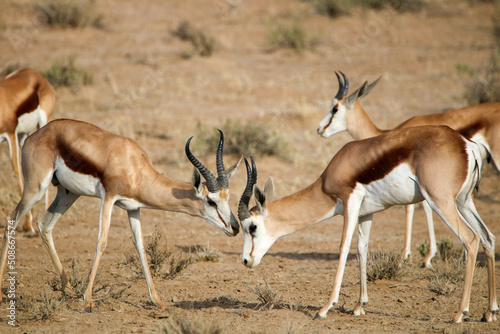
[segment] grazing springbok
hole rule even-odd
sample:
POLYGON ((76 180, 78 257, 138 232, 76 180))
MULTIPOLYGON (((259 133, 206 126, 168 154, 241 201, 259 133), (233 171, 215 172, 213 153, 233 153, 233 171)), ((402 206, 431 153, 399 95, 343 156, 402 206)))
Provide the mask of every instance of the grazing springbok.
MULTIPOLYGON (((467 138, 480 144, 482 160, 491 159, 496 169, 500 172, 500 103, 484 103, 442 113, 412 117, 394 128, 398 129, 412 126, 429 125, 446 125, 457 131, 467 138)), ((367 95, 378 82, 380 78, 370 84, 366 82, 348 97, 349 82, 346 76, 341 72, 343 79, 336 73, 339 84, 339 89, 333 100, 332 107, 327 115, 320 121, 317 131, 322 137, 328 137, 339 132, 347 130, 355 140, 377 136, 390 130, 382 130, 375 125, 362 106, 359 99, 367 95)), ((424 265, 430 268, 432 259, 437 252, 433 221, 432 210, 424 200, 423 207, 427 217, 429 236, 429 252, 424 259, 424 265)), ((414 205, 407 205, 406 210, 406 236, 402 259, 409 257, 411 249, 411 234, 414 210, 414 205)))
POLYGON ((92 289, 99 263, 107 242, 113 205, 126 210, 152 302, 164 310, 167 306, 161 301, 154 287, 148 265, 143 243, 140 220, 140 208, 147 208, 179 212, 203 218, 216 227, 221 229, 229 236, 235 236, 239 231, 239 224, 229 206, 229 179, 239 166, 239 162, 226 170, 223 163, 223 134, 220 130, 220 140, 216 156, 217 178, 200 162, 192 154, 189 147, 192 136, 187 142, 185 148, 186 155, 195 168, 192 174, 191 183, 174 180, 159 173, 152 164, 145 151, 133 140, 113 134, 89 123, 79 121, 62 119, 51 122, 27 138, 22 150, 22 163, 25 182, 23 195, 21 200, 9 217, 4 236, 0 261, 0 280, 3 275, 7 256, 7 246, 13 231, 18 223, 42 197, 50 182, 57 187, 57 194, 53 202, 38 222, 38 227, 42 240, 61 279, 63 291, 72 296, 76 295, 68 284, 68 280, 55 249, 52 234, 54 226, 58 220, 80 196, 96 197, 101 199, 101 207, 99 217, 99 233, 95 256, 88 284, 84 296, 84 308, 88 311, 93 310, 92 289), (202 182, 201 175, 207 182, 202 182))
POLYGON ((454 318, 454 322, 460 322, 469 308, 473 275, 479 243, 483 245, 487 259, 488 273, 489 303, 485 318, 488 322, 494 320, 498 308, 496 300, 494 256, 495 238, 480 218, 472 200, 472 194, 480 179, 481 160, 479 145, 466 139, 447 126, 422 126, 395 130, 379 136, 348 143, 335 155, 323 173, 314 183, 302 190, 276 201, 271 201, 274 185, 270 177, 263 190, 256 185, 257 172, 254 163, 250 169, 247 162, 247 186, 240 200, 238 213, 244 236, 242 263, 251 268, 256 267, 274 242, 280 237, 340 214, 345 216, 340 248, 340 258, 332 293, 327 304, 319 310, 317 317, 325 317, 328 311, 338 300, 347 258, 355 228, 359 220, 358 250, 359 256, 361 284, 359 301, 355 307, 354 314, 359 315, 364 314, 363 305, 368 302, 366 275, 366 265, 369 236, 373 214, 395 205, 416 203, 425 199, 446 224, 460 239, 465 249, 466 265, 463 293, 459 308, 454 318), (256 206, 249 211, 248 205, 253 192, 256 206))
MULTIPOLYGON (((20 148, 27 135, 37 129, 45 125, 52 116, 55 104, 55 90, 48 81, 44 79, 42 75, 36 71, 31 69, 23 69, 12 73, 0 82, 0 141, 7 140, 9 147, 10 154, 13 170, 17 178, 18 186, 21 193, 23 189, 23 182, 20 170, 20 148)), ((23 226, 23 230, 34 232, 31 213, 28 213, 26 220, 23 226)))

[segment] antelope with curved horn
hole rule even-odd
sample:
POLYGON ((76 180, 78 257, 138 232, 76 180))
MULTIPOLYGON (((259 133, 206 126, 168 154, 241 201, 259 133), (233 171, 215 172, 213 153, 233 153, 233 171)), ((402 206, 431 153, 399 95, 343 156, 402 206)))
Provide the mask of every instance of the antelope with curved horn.
POLYGON ((192 137, 187 141, 185 148, 186 155, 195 168, 192 174, 191 183, 174 180, 159 173, 152 164, 145 151, 133 140, 113 134, 88 123, 71 120, 55 120, 28 137, 22 151, 22 161, 25 183, 22 199, 11 214, 5 230, 0 261, 0 279, 3 275, 7 256, 7 247, 11 231, 41 197, 51 182, 57 186, 57 196, 37 224, 42 240, 61 279, 63 291, 71 295, 76 295, 68 284, 68 280, 55 249, 52 234, 54 226, 58 220, 81 195, 101 198, 101 207, 99 217, 99 233, 95 256, 88 284, 84 296, 84 308, 88 311, 93 310, 92 289, 99 263, 107 242, 113 205, 126 210, 152 302, 164 310, 167 306, 161 301, 156 291, 150 274, 143 243, 140 221, 140 208, 157 209, 184 213, 204 219, 230 236, 236 235, 239 231, 239 224, 229 206, 229 178, 234 174, 240 162, 226 170, 223 163, 223 134, 220 130, 220 140, 217 152, 217 178, 192 154, 189 147, 192 137), (202 175, 206 182, 202 182, 202 175))
POLYGON ((323 173, 314 183, 302 190, 276 201, 271 201, 274 185, 270 177, 263 190, 256 185, 257 172, 254 163, 252 168, 247 167, 248 183, 240 202, 239 217, 244 235, 242 263, 251 268, 256 267, 274 242, 281 237, 340 214, 345 216, 340 248, 340 258, 333 289, 329 301, 318 313, 317 317, 325 317, 328 311, 338 300, 347 258, 355 228, 359 220, 358 248, 361 280, 360 297, 353 313, 357 315, 364 314, 363 306, 368 302, 366 279, 366 267, 368 243, 373 214, 395 205, 416 203, 425 199, 451 230, 459 237, 465 248, 466 266, 463 293, 459 308, 454 318, 454 322, 460 322, 469 309, 472 280, 479 243, 483 245, 487 258, 489 298, 488 310, 484 316, 487 321, 495 320, 498 307, 496 299, 494 258, 495 238, 480 218, 472 200, 472 193, 479 182, 481 161, 479 145, 466 139, 447 126, 422 126, 395 130, 379 136, 348 143, 335 155, 323 173), (253 190, 256 206, 249 211, 248 204, 253 190))
MULTIPOLYGON (((496 169, 500 172, 500 103, 484 103, 442 113, 412 117, 394 128, 398 129, 412 126, 429 125, 446 125, 457 131, 467 138, 480 144, 482 159, 491 159, 494 163, 496 169)), ((322 137, 329 137, 339 132, 348 131, 355 140, 376 136, 391 130, 382 130, 375 125, 364 109, 359 100, 368 94, 379 81, 380 77, 369 85, 366 81, 358 89, 348 96, 349 82, 345 74, 341 72, 342 78, 336 72, 339 88, 332 102, 332 107, 327 115, 320 121, 317 131, 322 137)), ((424 259, 424 265, 430 267, 432 258, 436 255, 437 251, 432 212, 433 211, 424 200, 423 207, 427 218, 429 237, 429 252, 424 259)), ((411 234, 414 210, 414 205, 407 205, 406 210, 406 233, 405 244, 402 257, 404 259, 410 255, 411 247, 411 234)))
MULTIPOLYGON (((19 190, 22 194, 23 186, 23 180, 21 175, 20 154, 20 149, 27 135, 37 129, 45 125, 52 116, 55 104, 55 90, 51 85, 41 74, 34 70, 30 69, 23 69, 12 73, 0 82, 0 141, 7 140, 9 147, 10 154, 13 170, 17 178, 19 190)), ((31 212, 27 214, 26 220, 23 226, 23 230, 33 232, 31 212)))

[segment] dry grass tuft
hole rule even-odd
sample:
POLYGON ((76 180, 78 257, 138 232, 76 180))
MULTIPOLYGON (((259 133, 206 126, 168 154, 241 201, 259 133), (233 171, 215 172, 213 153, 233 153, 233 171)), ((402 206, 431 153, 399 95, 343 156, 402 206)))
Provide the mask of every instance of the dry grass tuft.
POLYGON ((63 304, 60 299, 50 296, 48 292, 44 289, 43 291, 39 291, 37 295, 34 296, 30 295, 23 295, 19 297, 16 301, 16 305, 17 309, 26 313, 29 320, 36 320, 40 321, 49 320, 54 320, 58 311, 59 311, 63 308, 63 304))
POLYGON ((223 322, 216 318, 211 317, 210 320, 204 320, 203 318, 190 315, 191 316, 187 316, 173 315, 168 321, 161 326, 161 333, 166 334, 219 334, 223 332, 224 324, 223 322))
POLYGON ((75 57, 70 57, 63 61, 55 61, 49 69, 40 71, 40 72, 55 88, 62 86, 70 87, 75 93, 81 85, 89 85, 93 83, 93 76, 88 70, 75 66, 75 57))
MULTIPOLYGON (((227 120, 221 128, 225 136, 224 151, 225 154, 232 154, 238 156, 252 156, 256 157, 267 156, 275 156, 286 159, 288 158, 288 144, 278 133, 263 125, 252 123, 244 123, 240 121, 235 121, 227 120)), ((199 123, 196 130, 196 137, 199 141, 197 145, 201 144, 202 154, 211 154, 216 151, 219 139, 219 132, 214 129, 210 129, 199 123)))
POLYGON ((249 286, 249 291, 255 294, 260 302, 259 309, 265 308, 270 309, 276 307, 282 308, 284 305, 282 298, 277 293, 272 290, 266 280, 265 284, 262 288, 260 285, 249 286))
MULTIPOLYGON (((154 231, 151 236, 146 237, 146 244, 145 249, 150 271, 153 277, 159 277, 171 279, 180 273, 190 265, 195 262, 195 258, 192 256, 186 256, 179 252, 174 252, 173 249, 168 247, 167 244, 166 239, 158 225, 156 225, 154 231)), ((127 252, 125 255, 125 260, 124 264, 140 277, 144 277, 140 260, 136 252, 127 252)))
POLYGON ((33 6, 42 25, 76 28, 85 27, 93 27, 102 29, 106 28, 102 21, 103 16, 95 13, 95 0, 81 0, 77 1, 71 0, 47 0, 38 2, 33 6))
POLYGON ((199 246, 195 246, 195 256, 197 261, 204 262, 221 262, 222 260, 222 252, 218 250, 207 245, 205 246, 197 245, 199 246))
POLYGON ((183 55, 184 58, 190 58, 194 55, 197 54, 201 56, 208 57, 212 55, 215 49, 216 41, 214 37, 206 35, 203 31, 195 27, 194 25, 187 21, 182 21, 174 32, 174 35, 180 38, 181 40, 190 42, 193 48, 193 50, 186 51, 183 55))
POLYGON ((371 252, 368 254, 367 265, 367 280, 372 282, 373 281, 383 279, 397 279, 406 274, 408 270, 409 265, 406 261, 401 264, 400 258, 400 254, 396 253, 388 252, 371 252))

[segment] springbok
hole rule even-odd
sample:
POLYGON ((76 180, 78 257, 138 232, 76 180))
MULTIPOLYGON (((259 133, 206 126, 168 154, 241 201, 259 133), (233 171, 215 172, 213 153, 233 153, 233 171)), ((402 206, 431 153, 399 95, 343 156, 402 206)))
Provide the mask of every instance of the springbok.
MULTIPOLYGON (((4 80, 0 81, 0 141, 7 140, 9 147, 10 154, 13 170, 17 178, 20 193, 23 189, 23 182, 20 171, 21 167, 20 162, 20 148, 27 135, 37 129, 45 125, 52 116, 55 104, 55 90, 48 81, 44 79, 42 75, 36 71, 31 69, 22 69, 8 75, 4 80)), ((31 213, 28 213, 26 220, 23 226, 23 230, 33 232, 32 219, 31 213)))
POLYGON ((494 258, 495 238, 481 219, 472 200, 472 193, 479 182, 481 165, 480 149, 477 144, 466 139, 447 126, 422 126, 395 130, 379 136, 348 143, 335 155, 323 173, 314 183, 302 190, 276 201, 271 201, 274 188, 273 180, 269 177, 263 190, 256 185, 257 172, 254 163, 251 169, 247 164, 247 186, 240 200, 238 213, 244 236, 242 263, 251 268, 256 267, 274 242, 280 237, 340 214, 344 216, 344 221, 340 249, 340 258, 334 285, 328 304, 319 310, 317 317, 325 317, 328 311, 338 300, 347 258, 355 228, 359 220, 358 250, 359 256, 361 284, 359 301, 355 307, 354 314, 359 315, 364 314, 363 306, 368 302, 366 275, 367 250, 373 214, 395 205, 416 203, 425 199, 451 230, 459 237, 465 248, 466 266, 463 293, 459 309, 454 318, 454 322, 460 322, 464 314, 468 312, 473 275, 479 242, 483 245, 487 259, 488 273, 489 303, 485 317, 487 321, 496 320, 495 314, 498 310, 495 287, 495 263, 494 258), (256 206, 249 211, 248 205, 253 192, 256 206))
MULTIPOLYGON (((398 129, 412 126, 429 125, 446 125, 457 131, 467 138, 480 144, 482 160, 492 160, 496 169, 500 172, 500 103, 484 103, 442 113, 412 117, 394 128, 398 129)), ((347 130, 355 140, 376 136, 391 130, 382 130, 375 125, 362 106, 359 99, 367 95, 378 82, 379 78, 370 84, 366 82, 348 97, 349 82, 346 76, 341 72, 343 79, 336 73, 339 84, 339 88, 332 102, 332 107, 327 115, 320 121, 317 131, 322 137, 329 137, 339 132, 347 130)), ((424 259, 424 265, 430 267, 432 258, 436 255, 437 251, 432 212, 430 208, 424 200, 423 207, 427 217, 429 236, 429 252, 424 259)), ((411 251, 411 234, 414 210, 414 205, 407 205, 406 210, 406 236, 402 259, 408 258, 411 251)))
POLYGON ((223 163, 223 134, 220 130, 220 140, 216 154, 217 178, 200 162, 194 157, 189 148, 192 137, 187 141, 185 148, 186 155, 195 168, 192 174, 191 183, 174 180, 159 173, 152 164, 145 151, 133 140, 113 134, 91 124, 79 121, 60 119, 51 122, 27 138, 22 150, 22 163, 25 182, 23 196, 13 212, 9 216, 4 236, 0 261, 0 279, 2 278, 6 263, 8 243, 17 224, 42 197, 50 182, 57 187, 57 194, 53 202, 38 222, 38 227, 42 240, 61 279, 63 291, 72 296, 76 295, 68 284, 68 280, 55 249, 52 234, 54 226, 58 220, 80 196, 96 197, 101 199, 101 207, 99 217, 99 233, 95 256, 88 284, 84 296, 84 308, 88 311, 92 311, 92 288, 100 260, 107 243, 113 204, 126 210, 152 302, 162 309, 167 308, 156 292, 150 273, 144 248, 140 220, 140 208, 147 208, 179 212, 203 218, 216 227, 221 229, 229 236, 235 236, 239 231, 239 224, 229 206, 229 178, 234 174, 241 160, 226 170, 223 163), (202 184, 201 175, 207 182, 202 184))

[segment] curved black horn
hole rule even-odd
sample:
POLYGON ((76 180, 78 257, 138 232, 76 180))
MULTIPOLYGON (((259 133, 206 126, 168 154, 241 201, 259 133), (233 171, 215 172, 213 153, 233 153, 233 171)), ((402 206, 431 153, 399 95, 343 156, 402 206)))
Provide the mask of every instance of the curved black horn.
POLYGON ((193 138, 194 137, 192 137, 188 139, 188 140, 185 147, 185 152, 187 157, 194 167, 198 169, 202 176, 205 178, 207 187, 210 192, 216 192, 220 190, 219 187, 218 183, 214 175, 197 159, 194 156, 191 152, 189 147, 190 143, 193 138))
POLYGON ((339 88, 337 94, 335 95, 335 99, 340 100, 344 97, 344 88, 343 90, 344 84, 341 78, 337 72, 334 73, 336 74, 339 84, 339 88))
POLYGON ((245 161, 247 172, 247 184, 245 189, 241 197, 238 208, 238 217, 240 222, 250 217, 249 204, 252 194, 253 187, 257 181, 257 171, 255 163, 252 156, 251 158, 252 168, 245 157, 245 161))
POLYGON ((223 158, 223 154, 224 136, 222 131, 218 129, 220 133, 220 139, 216 155, 216 159, 217 173, 218 175, 217 180, 221 188, 222 187, 228 189, 229 185, 229 178, 227 173, 224 167, 223 158))
POLYGON ((344 79, 343 94, 344 97, 347 96, 349 89, 349 82, 346 76, 343 72, 339 71, 342 75, 344 79))

